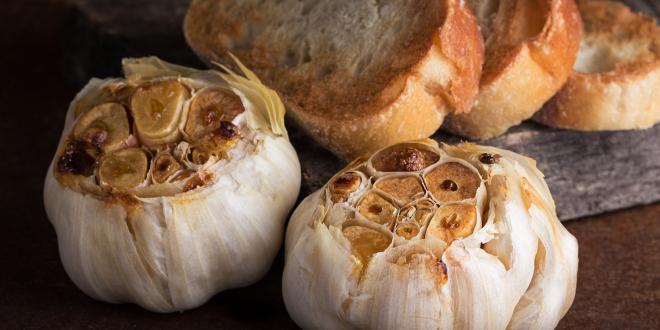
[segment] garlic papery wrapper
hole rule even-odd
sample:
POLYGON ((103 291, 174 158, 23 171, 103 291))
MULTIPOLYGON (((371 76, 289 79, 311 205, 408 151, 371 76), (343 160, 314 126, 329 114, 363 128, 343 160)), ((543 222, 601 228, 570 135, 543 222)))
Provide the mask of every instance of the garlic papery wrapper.
POLYGON ((283 294, 287 309, 294 321, 305 329, 346 329, 552 329, 569 309, 575 294, 578 259, 577 241, 557 219, 553 199, 533 160, 505 150, 469 144, 439 147, 432 139, 394 145, 351 163, 319 190, 306 198, 294 212, 287 228, 283 294))
POLYGON ((301 177, 298 158, 286 135, 284 127, 284 108, 274 92, 266 87, 248 70, 241 66, 246 77, 209 71, 199 71, 166 63, 156 58, 124 59, 124 79, 93 79, 75 98, 68 111, 60 145, 48 171, 45 183, 44 198, 47 214, 56 231, 62 263, 74 283, 87 294, 97 299, 114 303, 133 302, 151 311, 162 312, 182 311, 201 305, 217 292, 254 283, 267 272, 281 245, 285 221, 298 195, 301 177))

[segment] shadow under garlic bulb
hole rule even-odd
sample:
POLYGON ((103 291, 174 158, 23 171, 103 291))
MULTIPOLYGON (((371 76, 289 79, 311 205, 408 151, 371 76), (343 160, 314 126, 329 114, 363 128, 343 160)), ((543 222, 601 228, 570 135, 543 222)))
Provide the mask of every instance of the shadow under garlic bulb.
POLYGON ((125 79, 92 79, 71 104, 59 146, 46 178, 44 197, 47 214, 57 233, 61 259, 66 271, 77 286, 87 294, 97 299, 114 303, 132 302, 152 311, 163 312, 180 311, 200 306, 218 291, 253 284, 267 272, 281 245, 285 221, 298 195, 300 184, 300 164, 284 128, 284 108, 274 92, 262 85, 254 74, 239 64, 246 78, 230 72, 199 71, 167 63, 153 57, 123 60, 125 79))
POLYGON ((533 160, 505 150, 469 144, 439 147, 433 140, 396 144, 352 162, 319 190, 306 198, 293 214, 287 229, 283 294, 287 310, 297 324, 306 329, 453 329, 549 329, 555 327, 571 305, 575 294, 578 258, 577 240, 558 222, 552 197, 533 160))

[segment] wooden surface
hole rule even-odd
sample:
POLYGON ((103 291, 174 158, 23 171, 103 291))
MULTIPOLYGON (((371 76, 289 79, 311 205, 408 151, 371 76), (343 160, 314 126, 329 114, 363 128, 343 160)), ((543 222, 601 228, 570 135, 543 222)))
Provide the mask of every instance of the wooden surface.
MULTIPOLYGON (((282 304, 280 281, 283 264, 280 253, 267 277, 253 286, 220 293, 200 308, 180 314, 159 315, 147 312, 133 305, 114 305, 97 302, 87 297, 69 280, 60 263, 55 234, 45 215, 42 199, 43 179, 61 131, 66 107, 81 85, 67 82, 70 68, 70 32, 66 27, 71 18, 71 9, 59 1, 19 1, 4 5, 0 13, 0 43, 5 48, 0 57, 6 75, 0 81, 0 104, 4 118, 0 123, 3 140, 0 149, 3 158, 0 167, 4 182, 0 187, 0 242, 0 261, 4 269, 0 274, 0 329, 187 329, 295 329, 282 304)), ((660 204, 655 204, 565 223, 568 230, 576 236, 580 245, 580 266, 576 299, 568 314, 559 325, 559 329, 660 329, 660 204)), ((340 166, 334 158, 296 133, 294 137, 295 146, 301 153, 307 192, 326 181, 325 175, 340 166)), ((607 152, 607 143, 603 142, 599 148, 607 152)), ((634 168, 639 161, 634 161, 629 165, 634 168)))
MULTIPOLYGON (((509 149, 532 157, 537 160, 555 197, 559 218, 566 220, 642 204, 647 204, 660 200, 660 124, 649 130, 636 131, 585 133, 550 129, 533 123, 526 123, 513 129, 502 137, 479 142, 509 149)), ((75 84, 82 85, 92 76, 106 77, 120 74, 118 63, 123 56, 159 55, 165 59, 187 65, 202 66, 185 44, 180 26, 189 0, 143 0, 138 3, 132 0, 77 0, 66 27, 66 34, 71 46, 65 57, 66 67, 70 68, 69 77, 75 84)), ((329 153, 306 141, 307 137, 296 133, 293 127, 306 179, 303 183, 303 192, 307 193, 316 190, 344 164, 329 153)), ((655 2, 629 1, 636 9, 652 15, 660 0, 655 2)), ((439 132, 433 137, 438 141, 455 143, 461 139, 439 132)))

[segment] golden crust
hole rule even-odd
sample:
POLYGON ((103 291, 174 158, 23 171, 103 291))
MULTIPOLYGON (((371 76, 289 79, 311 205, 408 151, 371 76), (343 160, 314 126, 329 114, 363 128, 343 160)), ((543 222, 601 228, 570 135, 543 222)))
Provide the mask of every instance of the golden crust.
POLYGON ((499 11, 507 16, 495 20, 501 24, 495 26, 486 46, 486 57, 477 100, 469 114, 450 115, 442 128, 459 135, 479 139, 486 139, 502 134, 509 128, 531 117, 550 98, 560 89, 570 75, 579 47, 581 23, 577 8, 573 0, 514 0, 504 4, 504 9, 499 11), (534 19, 542 19, 543 24, 534 29, 534 19), (531 14, 539 11, 545 14, 540 18, 531 14))
MULTIPOLYGON (((290 116, 315 140, 342 158, 349 159, 397 142, 428 137, 435 132, 448 112, 468 112, 476 95, 483 58, 483 45, 472 10, 460 0, 438 0, 434 6, 440 6, 437 20, 431 19, 424 29, 414 34, 414 39, 405 43, 397 54, 396 66, 378 69, 368 80, 362 79, 357 86, 345 86, 343 79, 320 80, 314 75, 292 73, 268 60, 271 52, 285 51, 271 45, 257 45, 249 50, 227 46, 231 43, 222 38, 232 38, 230 29, 238 29, 215 5, 218 1, 198 0, 192 2, 184 24, 185 34, 188 42, 198 55, 207 62, 214 61, 227 62, 226 51, 232 51, 249 67, 280 93, 288 107, 290 116)), ((420 11, 426 9, 423 2, 416 2, 420 11)), ((241 17, 241 20, 248 21, 255 17, 241 17)), ((256 17, 260 14, 256 9, 252 12, 256 17)))
POLYGON ((566 84, 557 95, 553 97, 535 117, 537 121, 553 127, 588 131, 603 130, 638 129, 647 128, 660 121, 660 29, 652 18, 636 14, 623 4, 609 1, 591 1, 578 1, 584 22, 584 39, 581 52, 586 52, 611 48, 624 49, 623 45, 639 49, 623 55, 601 55, 591 58, 584 54, 586 60, 572 74, 566 84), (599 61, 602 63, 590 63, 589 61, 599 61))

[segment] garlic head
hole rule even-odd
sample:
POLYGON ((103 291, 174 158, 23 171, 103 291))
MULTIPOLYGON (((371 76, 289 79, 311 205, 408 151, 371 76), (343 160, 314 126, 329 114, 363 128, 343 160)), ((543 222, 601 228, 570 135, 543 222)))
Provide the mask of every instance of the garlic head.
POLYGON ((288 312, 297 324, 306 329, 464 329, 552 329, 571 306, 575 293, 578 258, 577 241, 557 219, 553 200, 541 174, 532 160, 509 151, 470 144, 439 147, 432 139, 393 145, 349 164, 322 188, 306 198, 294 212, 287 228, 283 294, 288 312))
POLYGON ((154 57, 123 60, 124 79, 92 79, 71 103, 58 149, 47 174, 44 191, 45 208, 57 234, 61 259, 66 271, 77 286, 92 298, 113 303, 133 302, 151 311, 162 312, 180 311, 200 306, 218 291, 253 284, 267 272, 281 245, 285 221, 298 195, 301 177, 299 161, 284 128, 284 108, 274 91, 267 88, 248 70, 241 66, 245 77, 232 72, 200 71, 171 64, 154 57))

